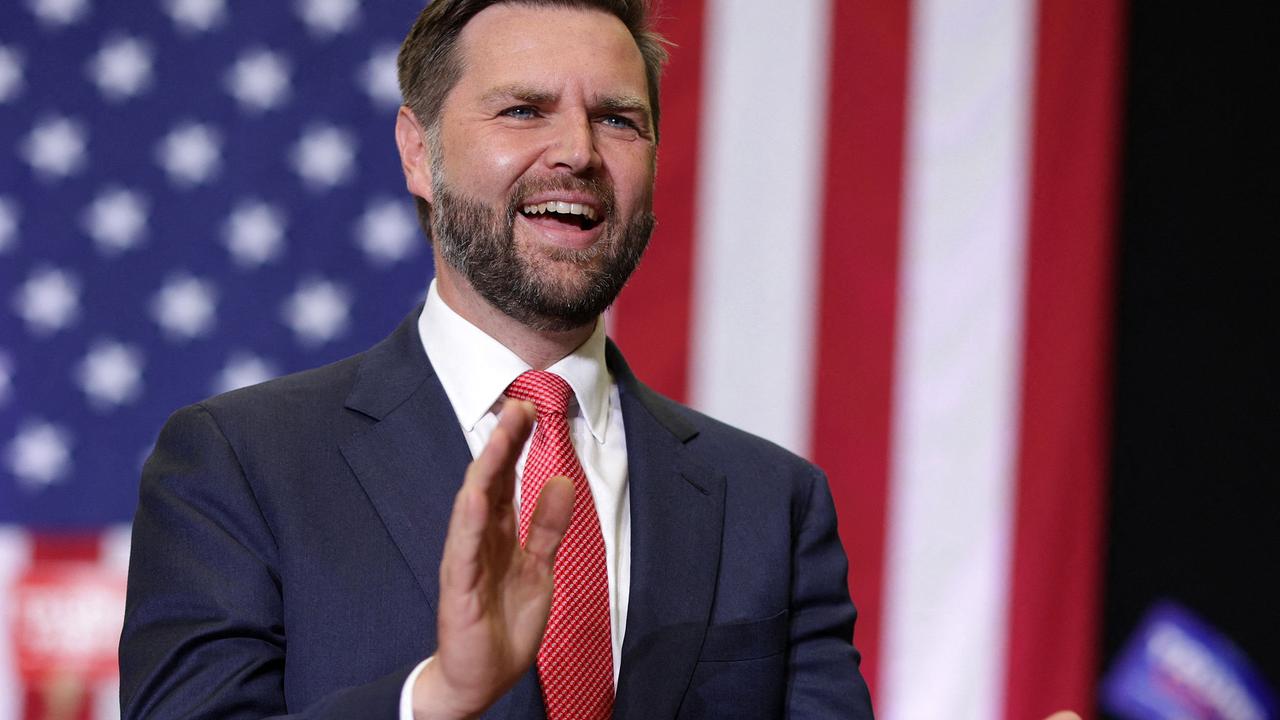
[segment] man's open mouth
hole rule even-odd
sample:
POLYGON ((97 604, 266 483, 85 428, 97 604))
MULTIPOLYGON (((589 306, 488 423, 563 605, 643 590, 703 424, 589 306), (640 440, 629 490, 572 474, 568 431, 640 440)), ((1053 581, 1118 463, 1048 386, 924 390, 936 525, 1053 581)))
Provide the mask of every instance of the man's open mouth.
POLYGON ((538 204, 523 206, 520 211, 525 217, 557 222, 583 230, 590 230, 599 224, 598 211, 593 207, 587 204, 558 201, 549 201, 538 204))

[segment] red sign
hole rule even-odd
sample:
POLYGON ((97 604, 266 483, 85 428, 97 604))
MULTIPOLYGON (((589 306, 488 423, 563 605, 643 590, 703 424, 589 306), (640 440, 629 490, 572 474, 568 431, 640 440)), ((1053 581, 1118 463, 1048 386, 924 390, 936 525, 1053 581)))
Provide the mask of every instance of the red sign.
POLYGON ((117 650, 123 618, 125 595, 125 577, 120 573, 89 562, 61 561, 37 563, 18 579, 13 591, 16 602, 12 629, 19 673, 27 683, 38 683, 57 677, 75 677, 85 683, 112 677, 118 673, 117 650))

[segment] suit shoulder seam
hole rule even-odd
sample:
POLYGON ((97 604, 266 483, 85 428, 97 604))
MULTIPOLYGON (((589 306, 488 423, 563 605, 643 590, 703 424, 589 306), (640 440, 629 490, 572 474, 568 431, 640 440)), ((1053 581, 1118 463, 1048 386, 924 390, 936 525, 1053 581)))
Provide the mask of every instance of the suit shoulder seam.
POLYGON ((235 460, 238 472, 241 479, 253 500, 254 508, 271 538, 273 546, 278 554, 280 542, 262 510, 261 502, 256 489, 250 479, 241 458, 240 453, 223 428, 217 416, 207 405, 207 401, 201 401, 193 406, 198 410, 206 415, 226 445, 235 460))

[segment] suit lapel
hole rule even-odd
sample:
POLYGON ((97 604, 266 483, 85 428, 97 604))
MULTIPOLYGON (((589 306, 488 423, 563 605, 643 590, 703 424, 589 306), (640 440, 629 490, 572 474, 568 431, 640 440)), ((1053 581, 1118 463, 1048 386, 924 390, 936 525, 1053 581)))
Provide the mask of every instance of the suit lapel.
MULTIPOLYGON (((708 622, 719 564, 724 506, 724 478, 696 462, 684 446, 698 432, 671 404, 638 382, 611 342, 607 358, 619 385, 627 443, 632 528, 631 589, 614 718, 674 718, 691 678, 708 622)), ((422 349, 416 323, 420 308, 411 313, 391 336, 368 352, 346 406, 379 421, 343 444, 341 450, 434 610, 439 602, 438 568, 453 502, 471 455, 451 404, 422 349)), ((484 716, 517 718, 544 717, 536 672, 532 670, 484 716)))
POLYGON ((697 431, 669 402, 653 393, 636 380, 611 344, 609 360, 620 388, 627 445, 631 519, 631 588, 614 718, 674 718, 692 676, 709 619, 719 565, 724 507, 724 479, 712 470, 698 465, 684 446, 697 431))
POLYGON ((390 337, 367 352, 346 406, 380 421, 344 443, 341 450, 434 610, 438 599, 438 560, 441 556, 454 496, 472 456, 446 395, 422 349, 416 323, 419 310, 412 313, 390 337))
MULTIPOLYGON (((390 337, 369 351, 363 363, 345 406, 379 421, 343 444, 341 450, 415 577, 434 612, 438 608, 439 588, 438 568, 455 494, 472 457, 452 406, 423 350, 417 327, 421 306, 407 317, 390 337)), ((520 720, 546 720, 536 670, 532 669, 483 716, 489 718, 520 720)))

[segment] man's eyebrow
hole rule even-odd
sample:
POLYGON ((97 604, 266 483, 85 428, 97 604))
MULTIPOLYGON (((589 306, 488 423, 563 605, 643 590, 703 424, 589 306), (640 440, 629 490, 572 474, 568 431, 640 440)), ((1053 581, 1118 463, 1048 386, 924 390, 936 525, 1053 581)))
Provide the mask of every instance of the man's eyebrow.
POLYGON ((553 92, 527 85, 519 84, 511 84, 493 88, 487 91, 482 97, 482 101, 486 103, 495 101, 515 99, 521 102, 538 105, 552 104, 558 99, 558 95, 553 92))
MULTIPOLYGON (((481 99, 484 103, 511 100, 537 105, 553 105, 559 98, 559 93, 524 84, 510 84, 492 88, 485 92, 481 99)), ((612 112, 628 112, 640 114, 647 118, 650 114, 649 104, 645 98, 631 95, 612 95, 603 97, 593 103, 595 111, 612 112)))
POLYGON ((597 100, 594 104, 597 111, 614 112, 629 112, 643 115, 646 119, 651 115, 647 100, 637 96, 607 96, 597 100))

